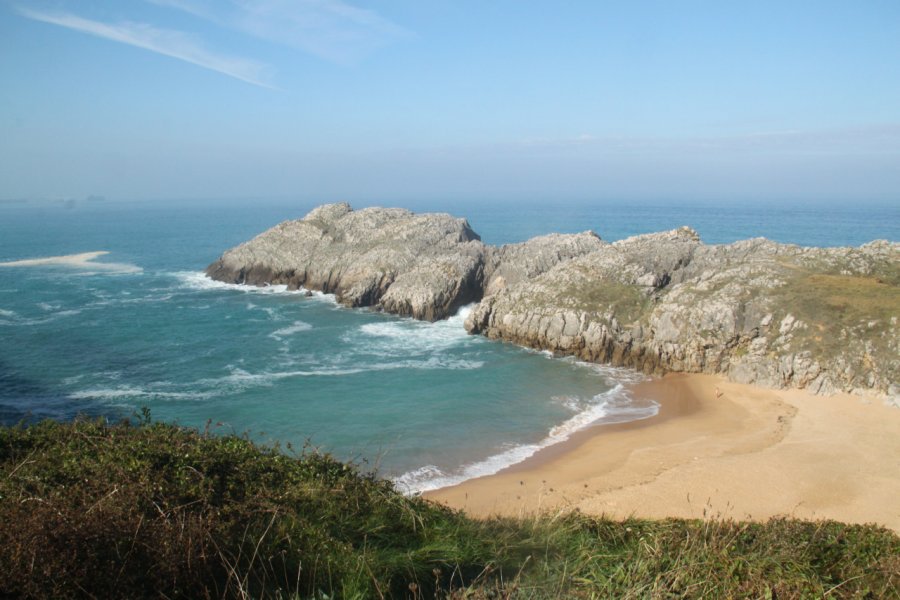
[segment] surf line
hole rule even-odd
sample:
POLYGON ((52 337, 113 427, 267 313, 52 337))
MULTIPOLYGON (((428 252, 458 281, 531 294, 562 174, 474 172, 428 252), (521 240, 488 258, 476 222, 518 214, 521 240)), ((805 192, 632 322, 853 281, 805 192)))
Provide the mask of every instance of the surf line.
POLYGON ((80 269, 93 269, 123 273, 135 273, 143 271, 140 267, 126 263, 112 263, 94 262, 99 257, 110 253, 106 251, 93 251, 89 252, 67 255, 36 258, 4 262, 0 262, 0 267, 23 267, 46 266, 62 266, 80 269))

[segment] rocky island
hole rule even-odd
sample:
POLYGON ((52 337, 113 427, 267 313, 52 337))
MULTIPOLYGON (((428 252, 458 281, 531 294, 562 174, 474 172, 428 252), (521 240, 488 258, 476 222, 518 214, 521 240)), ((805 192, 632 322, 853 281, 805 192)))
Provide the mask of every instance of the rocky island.
POLYGON ((649 374, 676 372, 720 374, 738 382, 777 388, 801 388, 818 394, 872 392, 900 403, 900 244, 877 240, 857 248, 816 248, 777 243, 760 238, 709 246, 689 227, 607 243, 594 233, 544 235, 522 243, 495 247, 484 244, 466 221, 446 214, 416 214, 404 209, 368 208, 354 211, 347 203, 320 206, 301 219, 285 222, 226 252, 205 271, 211 278, 225 282, 256 285, 281 284, 332 293, 346 306, 366 307, 429 321, 445 318, 464 305, 477 303, 465 322, 468 332, 596 362, 632 367, 649 374))

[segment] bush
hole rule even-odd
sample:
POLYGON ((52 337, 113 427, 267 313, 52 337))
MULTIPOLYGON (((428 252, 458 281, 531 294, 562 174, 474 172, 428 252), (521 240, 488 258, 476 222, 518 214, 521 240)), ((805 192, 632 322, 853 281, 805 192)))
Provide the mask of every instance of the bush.
POLYGON ((419 498, 402 496, 387 482, 307 447, 295 457, 236 436, 217 436, 145 420, 138 424, 80 420, 69 424, 48 422, 0 429, 0 597, 358 598, 755 597, 898 597, 900 539, 883 528, 779 519, 764 524, 675 520, 618 522, 576 514, 479 521, 419 498))

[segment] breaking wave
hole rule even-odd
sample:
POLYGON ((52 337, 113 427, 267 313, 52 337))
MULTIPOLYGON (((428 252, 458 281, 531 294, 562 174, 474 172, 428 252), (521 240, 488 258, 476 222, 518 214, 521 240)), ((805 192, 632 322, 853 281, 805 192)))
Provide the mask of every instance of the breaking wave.
POLYGON ((385 357, 391 357, 427 354, 431 356, 467 344, 477 344, 484 340, 469 335, 465 330, 463 324, 472 307, 461 307, 455 315, 445 320, 431 323, 408 319, 363 324, 355 331, 344 335, 344 342, 364 345, 367 353, 385 357))
POLYGON ((68 398, 75 399, 116 400, 135 398, 151 398, 175 400, 192 399, 202 399, 211 398, 212 392, 172 392, 147 390, 129 386, 123 386, 115 388, 92 388, 68 394, 68 398))
MULTIPOLYGON (((546 437, 537 443, 516 445, 506 449, 485 459, 465 465, 454 471, 446 472, 434 465, 426 465, 407 472, 397 477, 392 481, 403 491, 411 494, 434 490, 458 484, 470 479, 494 474, 510 466, 523 462, 544 448, 566 441, 576 432, 594 424, 638 420, 655 416, 658 412, 659 405, 652 401, 643 406, 634 405, 623 383, 618 383, 613 388, 594 397, 591 406, 579 412, 561 424, 550 429, 546 437)), ((622 375, 627 372, 619 371, 622 375)))
POLYGON ((303 321, 295 321, 292 325, 277 330, 269 334, 269 337, 276 339, 280 339, 298 333, 312 329, 312 325, 303 321))
POLYGON ((310 297, 335 302, 334 294, 326 294, 316 291, 311 291, 301 287, 295 290, 289 289, 287 285, 282 284, 259 286, 221 282, 210 278, 203 271, 183 271, 172 273, 181 283, 185 288, 199 291, 216 290, 229 290, 252 294, 281 294, 306 296, 312 293, 310 297))

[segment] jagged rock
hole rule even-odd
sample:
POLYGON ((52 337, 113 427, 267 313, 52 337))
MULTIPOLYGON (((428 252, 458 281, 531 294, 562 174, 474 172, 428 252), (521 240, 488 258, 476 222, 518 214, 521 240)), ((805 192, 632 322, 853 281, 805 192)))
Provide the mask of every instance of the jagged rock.
POLYGON ((487 247, 485 281, 485 296, 492 295, 510 285, 529 280, 562 262, 594 251, 608 244, 593 232, 588 231, 578 234, 552 234, 536 237, 522 243, 504 245, 499 248, 487 247))
POLYGON ((857 248, 805 248, 758 239, 717 246, 704 246, 694 231, 683 229, 622 240, 560 264, 534 279, 507 286, 481 302, 470 315, 465 326, 471 332, 593 361, 629 366, 651 373, 674 371, 722 373, 737 381, 776 387, 801 387, 822 394, 871 388, 890 396, 900 370, 896 313, 900 312, 900 245, 879 241, 857 248))
POLYGON ((229 251, 207 268, 207 274, 216 280, 257 285, 286 284, 293 289, 300 287, 336 294, 339 301, 351 307, 375 306, 394 313, 427 320, 436 320, 454 313, 459 306, 481 299, 485 247, 465 220, 442 214, 418 215, 403 209, 369 208, 353 212, 347 203, 320 206, 301 219, 282 223, 229 251))
POLYGON ((775 387, 798 387, 825 394, 840 391, 876 390, 897 404, 900 376, 900 244, 877 240, 857 248, 808 248, 756 238, 725 245, 707 245, 688 227, 606 243, 592 232, 570 235, 552 234, 497 248, 485 246, 464 220, 445 215, 417 215, 401 209, 352 209, 344 203, 319 207, 300 220, 283 223, 226 253, 206 270, 212 278, 239 283, 282 283, 335 293, 348 306, 369 306, 426 320, 442 319, 464 304, 480 300, 464 324, 470 332, 592 361, 628 366, 650 373, 673 371, 722 373, 737 381, 775 387))

